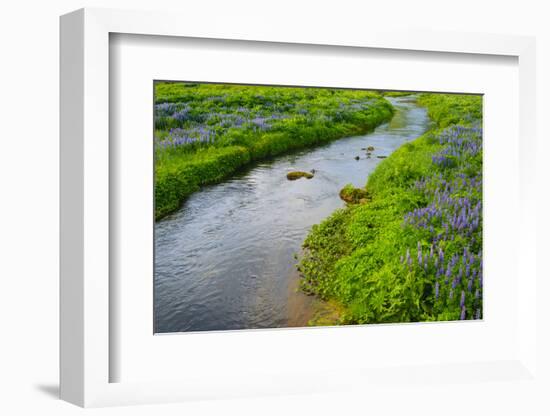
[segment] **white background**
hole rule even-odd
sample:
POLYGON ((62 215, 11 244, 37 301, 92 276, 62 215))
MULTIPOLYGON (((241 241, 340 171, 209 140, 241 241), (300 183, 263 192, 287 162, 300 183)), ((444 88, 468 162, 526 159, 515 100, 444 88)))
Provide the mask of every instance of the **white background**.
MULTIPOLYGON (((338 30, 339 25, 395 25, 446 30, 538 35, 538 135, 549 137, 545 114, 550 114, 550 107, 546 98, 550 92, 550 32, 546 28, 549 14, 544 8, 545 2, 523 0, 519 2, 466 0, 459 2, 393 0, 389 2, 356 1, 316 2, 279 1, 275 2, 205 1, 91 1, 86 2, 53 0, 48 2, 22 1, 4 4, 0 13, 2 98, 0 102, 2 149, 0 153, 0 174, 3 196, 0 206, 0 278, 4 284, 0 293, 0 311, 2 318, 2 341, 0 345, 0 411, 5 414, 74 414, 83 410, 57 400, 58 342, 58 15, 80 7, 91 6, 150 9, 173 9, 187 12, 190 19, 214 14, 228 16, 249 16, 257 21, 268 19, 281 22, 281 31, 287 25, 302 25, 306 31, 308 21, 326 25, 327 30, 338 30)), ((333 414, 348 413, 399 414, 415 410, 423 414, 548 414, 548 405, 541 393, 502 383, 492 388, 494 394, 482 395, 468 384, 456 383, 456 398, 442 401, 442 388, 436 385, 424 390, 412 388, 407 395, 395 398, 389 385, 387 396, 369 397, 369 392, 343 392, 305 396, 260 398, 256 399, 189 403, 185 404, 93 410, 100 414, 274 414, 333 414), (387 397, 387 408, 370 409, 370 403, 382 403, 387 397)), ((539 249, 542 254, 547 247, 544 236, 549 235, 548 167, 542 166, 549 149, 548 140, 539 139, 540 199, 539 249)), ((541 366, 548 366, 548 332, 538 334, 545 340, 546 352, 539 357, 541 366)), ((548 267, 541 262, 540 266, 548 276, 548 267)), ((548 293, 548 283, 538 289, 548 293)), ((549 307, 542 303, 539 308, 547 312, 549 307)))

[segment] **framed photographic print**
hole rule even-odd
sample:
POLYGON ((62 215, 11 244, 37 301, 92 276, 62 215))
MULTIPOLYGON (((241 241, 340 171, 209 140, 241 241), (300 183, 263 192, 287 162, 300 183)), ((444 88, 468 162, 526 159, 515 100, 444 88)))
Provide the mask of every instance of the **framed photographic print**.
MULTIPOLYGON (((534 39, 476 34, 371 32, 327 34, 319 28, 306 33, 244 26, 241 36, 222 24, 207 28, 198 21, 181 26, 178 15, 86 9, 61 17, 61 396, 82 407, 366 388, 382 392, 388 384, 405 392, 411 383, 464 383, 497 395, 490 386, 503 382, 536 385, 536 278, 530 180, 533 173, 534 39)), ((441 400, 452 394, 451 387, 442 392, 441 400)))
POLYGON ((432 94, 345 89, 216 84, 155 81, 155 127, 155 333, 446 320, 482 319, 482 95, 432 94))

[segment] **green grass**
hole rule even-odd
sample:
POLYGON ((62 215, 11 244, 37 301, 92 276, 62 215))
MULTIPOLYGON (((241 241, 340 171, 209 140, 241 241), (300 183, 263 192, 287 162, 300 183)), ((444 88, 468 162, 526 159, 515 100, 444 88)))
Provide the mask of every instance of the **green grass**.
POLYGON ((420 96, 419 103, 427 108, 429 117, 435 122, 438 128, 444 128, 456 124, 470 124, 482 119, 482 115, 481 96, 472 95, 437 94, 424 94, 420 96))
POLYGON ((231 146, 223 148, 211 148, 199 149, 193 153, 181 155, 165 160, 161 168, 157 167, 155 178, 155 215, 158 219, 178 209, 184 199, 204 185, 219 182, 243 166, 250 162, 250 153, 246 148, 238 146, 231 146))
MULTIPOLYGON (((442 167, 433 163, 433 158, 446 147, 437 139, 442 129, 454 125, 471 126, 481 120, 481 100, 479 96, 424 94, 419 99, 420 104, 426 106, 429 115, 434 122, 433 128, 421 137, 402 146, 380 164, 369 177, 366 186, 369 198, 366 204, 348 206, 337 211, 320 224, 314 226, 303 244, 305 253, 298 267, 302 275, 301 287, 304 291, 339 305, 341 312, 336 324, 407 322, 459 319, 461 312, 470 320, 477 309, 481 310, 480 300, 472 291, 481 289, 476 280, 462 308, 456 299, 463 287, 456 287, 457 296, 448 293, 441 282, 441 290, 449 300, 434 294, 435 270, 431 264, 425 269, 404 264, 403 255, 408 251, 416 253, 418 247, 425 251, 443 249, 446 259, 460 255, 465 248, 476 253, 481 249, 481 229, 467 238, 459 235, 433 243, 433 236, 442 230, 441 223, 433 222, 434 231, 405 225, 404 219, 407 214, 434 202, 435 196, 416 187, 419 180, 439 185, 443 179, 450 182, 463 177, 470 179, 481 175, 481 153, 474 156, 459 154, 454 162, 442 167)), ((457 186, 451 197, 456 198, 466 195, 474 201, 481 201, 481 196, 477 191, 457 186)), ((452 272, 457 273, 457 266, 452 272)))
POLYGON ((248 164, 304 148, 321 145, 343 137, 365 133, 391 118, 393 114, 393 106, 377 92, 358 90, 345 90, 322 88, 299 88, 157 82, 155 86, 155 143, 155 218, 159 219, 176 210, 187 197, 205 185, 219 182, 248 164))

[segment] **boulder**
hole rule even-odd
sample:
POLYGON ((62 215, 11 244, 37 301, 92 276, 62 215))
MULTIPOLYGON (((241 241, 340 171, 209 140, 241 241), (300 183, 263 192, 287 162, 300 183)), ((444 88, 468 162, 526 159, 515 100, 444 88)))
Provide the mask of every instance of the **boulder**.
POLYGON ((349 184, 342 188, 339 194, 340 198, 346 202, 352 204, 362 204, 368 202, 368 194, 366 190, 362 188, 355 188, 353 185, 349 184))
POLYGON ((301 178, 304 177, 308 179, 310 179, 314 177, 314 176, 312 173, 300 171, 293 171, 287 173, 287 179, 290 180, 296 180, 301 178))

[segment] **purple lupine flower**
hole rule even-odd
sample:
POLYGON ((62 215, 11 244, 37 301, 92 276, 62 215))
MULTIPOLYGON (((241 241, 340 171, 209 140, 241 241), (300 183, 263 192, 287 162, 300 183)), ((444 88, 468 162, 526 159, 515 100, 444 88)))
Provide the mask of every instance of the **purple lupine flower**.
MULTIPOLYGON (((415 191, 423 193, 429 203, 425 206, 412 210, 404 216, 404 224, 422 230, 422 236, 427 239, 430 248, 428 258, 433 260, 438 296, 441 296, 441 284, 449 285, 449 298, 453 299, 455 290, 460 290, 461 313, 467 316, 466 305, 466 294, 477 290, 476 299, 480 298, 483 285, 482 271, 483 265, 481 250, 477 256, 471 252, 472 247, 480 246, 482 219, 482 202, 480 197, 482 190, 482 179, 481 172, 474 175, 465 174, 471 157, 482 155, 482 131, 477 125, 473 127, 454 126, 446 129, 438 134, 438 139, 442 147, 439 153, 434 155, 433 162, 441 165, 442 170, 435 166, 433 173, 416 181, 414 185, 415 191), (461 246, 462 253, 448 254, 444 260, 442 253, 444 248, 451 247, 447 242, 467 242, 461 246), (446 174, 442 172, 450 166, 460 166, 462 172, 455 174, 452 179, 445 179, 446 174), (437 280, 442 276, 446 277, 441 281, 437 280)), ((424 269, 428 263, 424 255, 423 261, 424 269)), ((418 243, 420 252, 422 246, 418 243)))
POLYGON ((451 260, 451 267, 454 267, 455 266, 458 259, 459 258, 455 255, 457 254, 454 254, 451 260))
POLYGON ((439 296, 440 286, 438 281, 436 281, 435 286, 435 300, 438 300, 439 296))
POLYGON ((452 266, 450 262, 447 267, 446 274, 444 275, 448 278, 450 278, 452 273, 452 266))
POLYGON ((460 320, 465 320, 466 316, 466 310, 465 306, 462 306, 461 309, 460 320))

